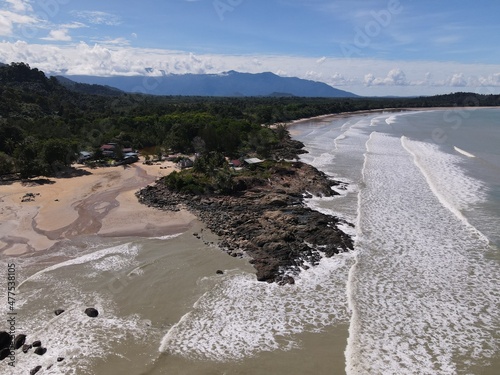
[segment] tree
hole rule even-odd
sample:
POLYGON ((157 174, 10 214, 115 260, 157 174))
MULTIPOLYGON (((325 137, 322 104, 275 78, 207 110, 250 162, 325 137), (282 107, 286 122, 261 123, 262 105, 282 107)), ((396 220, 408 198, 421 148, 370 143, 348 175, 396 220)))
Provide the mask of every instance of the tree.
POLYGON ((14 165, 13 158, 2 152, 0 152, 0 175, 9 174, 14 172, 14 165))
POLYGON ((42 161, 54 169, 56 169, 62 166, 66 167, 72 165, 70 164, 76 160, 76 153, 74 147, 71 142, 66 140, 60 139, 50 139, 44 142, 41 155, 42 161))
POLYGON ((22 178, 28 178, 48 174, 48 170, 47 165, 43 163, 40 157, 42 143, 30 136, 25 139, 15 150, 15 157, 18 170, 22 178))

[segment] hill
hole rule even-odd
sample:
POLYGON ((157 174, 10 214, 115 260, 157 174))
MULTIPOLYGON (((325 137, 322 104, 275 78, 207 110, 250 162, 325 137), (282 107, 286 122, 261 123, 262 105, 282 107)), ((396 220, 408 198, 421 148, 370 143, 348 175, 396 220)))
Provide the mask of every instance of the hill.
POLYGON ((72 80, 68 78, 61 76, 54 76, 60 84, 70 90, 73 91, 86 94, 99 95, 110 96, 114 96, 123 94, 124 92, 116 88, 108 86, 103 85, 91 84, 79 83, 72 80))
POLYGON ((66 76, 76 82, 114 87, 126 92, 159 95, 202 96, 250 97, 267 96, 277 96, 277 94, 284 96, 311 97, 344 98, 352 98, 358 96, 352 93, 334 88, 324 83, 292 77, 282 77, 269 72, 253 74, 231 71, 220 74, 194 74, 150 76, 121 76, 107 77, 85 76, 66 76))

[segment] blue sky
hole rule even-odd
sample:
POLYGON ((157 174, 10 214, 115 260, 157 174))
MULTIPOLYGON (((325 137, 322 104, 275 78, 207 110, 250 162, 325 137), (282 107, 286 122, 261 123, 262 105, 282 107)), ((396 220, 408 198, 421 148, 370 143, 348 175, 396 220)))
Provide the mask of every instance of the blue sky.
POLYGON ((122 74, 217 73, 229 70, 252 72, 270 71, 285 76, 296 76, 325 82, 333 86, 363 95, 421 95, 461 91, 500 93, 500 48, 495 39, 500 33, 500 2, 493 0, 464 1, 394 0, 170 0, 105 0, 2 0, 0 4, 0 62, 24 61, 49 73, 108 75, 122 74))

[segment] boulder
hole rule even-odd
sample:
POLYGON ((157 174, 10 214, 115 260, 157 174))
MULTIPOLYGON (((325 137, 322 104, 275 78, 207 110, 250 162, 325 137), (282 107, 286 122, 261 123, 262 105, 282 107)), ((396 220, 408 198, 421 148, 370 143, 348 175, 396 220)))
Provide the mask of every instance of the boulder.
POLYGON ((58 357, 57 360, 57 362, 62 362, 64 359, 64 357, 58 357))
POLYGON ((9 348, 12 342, 12 336, 8 333, 4 331, 1 331, 0 334, 0 350, 5 348, 9 348))
POLYGON ((40 347, 41 345, 41 341, 39 340, 37 340, 32 343, 32 347, 40 347))
POLYGON ((33 375, 39 372, 40 369, 41 371, 42 366, 37 366, 31 370, 30 371, 30 375, 33 375))
POLYGON ((21 334, 17 335, 14 341, 14 347, 16 350, 22 347, 25 343, 26 339, 26 335, 24 334, 21 334))
POLYGON ((22 347, 22 349, 23 353, 27 353, 29 350, 30 349, 32 348, 32 345, 30 345, 24 344, 22 347))
POLYGON ((44 355, 46 353, 47 349, 43 347, 40 346, 35 349, 34 353, 38 355, 44 355))
POLYGON ((94 318, 98 316, 98 310, 94 308, 88 308, 85 310, 85 314, 90 317, 94 318))
POLYGON ((55 315, 58 316, 63 313, 64 313, 65 310, 63 309, 58 309, 54 311, 55 315))
POLYGON ((0 361, 8 357, 11 353, 9 348, 2 348, 4 349, 0 350, 0 361))
POLYGON ((225 273, 221 270, 217 270, 216 273, 217 274, 221 275, 225 273))

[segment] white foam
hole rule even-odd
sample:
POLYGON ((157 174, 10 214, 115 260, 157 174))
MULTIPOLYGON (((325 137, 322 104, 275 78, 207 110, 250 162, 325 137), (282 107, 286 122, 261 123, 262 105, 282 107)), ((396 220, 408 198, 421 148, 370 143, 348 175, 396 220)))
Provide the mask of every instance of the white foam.
POLYGON ((223 277, 217 285, 209 290, 194 304, 193 309, 171 328, 164 337, 159 350, 193 359, 220 361, 236 360, 255 355, 262 351, 287 350, 301 345, 294 335, 303 332, 318 332, 328 326, 348 321, 347 301, 343 290, 352 259, 352 254, 340 254, 331 258, 322 260, 318 266, 302 272, 295 284, 281 287, 277 285, 257 282, 254 275, 244 274, 230 275, 223 277))
POLYGON ((438 150, 438 146, 428 143, 411 140, 403 136, 401 139, 401 143, 405 150, 412 155, 414 162, 425 178, 431 190, 441 203, 444 206, 448 209, 459 219, 485 239, 487 238, 475 228, 469 222, 462 212, 474 204, 485 201, 485 186, 479 181, 466 176, 464 172, 457 166, 460 160, 457 156, 444 153, 438 150))
POLYGON ((163 240, 165 241, 173 239, 177 237, 178 237, 184 233, 177 233, 177 234, 161 236, 157 237, 153 237, 150 239, 163 240))
POLYGON ((470 158, 475 158, 475 155, 472 154, 455 146, 454 145, 454 150, 465 156, 466 156, 470 158))
POLYGON ((430 187, 427 179, 397 138, 373 132, 368 143, 363 172, 365 187, 360 191, 359 222, 360 233, 356 241, 357 261, 349 273, 347 288, 349 306, 352 312, 346 356, 346 374, 410 374, 414 373, 433 374, 456 374, 459 368, 467 374, 466 367, 493 357, 500 348, 497 332, 500 324, 496 311, 500 298, 498 291, 500 272, 498 263, 484 257, 489 244, 482 237, 471 234, 470 228, 442 204, 430 187))
MULTIPOLYGON (((29 300, 30 306, 38 306, 34 309, 20 310, 18 315, 21 319, 22 324, 18 328, 27 335, 28 342, 41 339, 42 345, 48 349, 43 357, 33 354, 33 349, 27 354, 17 352, 15 373, 26 374, 37 365, 43 365, 43 373, 71 375, 92 373, 92 368, 96 360, 100 360, 116 351, 116 347, 132 340, 140 345, 144 345, 146 339, 150 336, 158 335, 156 331, 148 326, 137 314, 123 317, 116 315, 115 308, 106 288, 96 288, 96 291, 83 290, 81 286, 82 281, 77 274, 75 278, 61 277, 47 273, 37 279, 37 284, 35 288, 21 292, 18 296, 19 300, 29 300), (88 306, 96 307, 100 315, 96 318, 89 318, 84 312, 88 306), (56 307, 61 307, 65 309, 64 313, 55 317, 52 310, 56 307), (63 357, 65 361, 59 362, 55 361, 59 357, 63 357), (50 371, 45 370, 49 365, 53 365, 50 371), (49 294, 43 292, 50 289, 49 294)), ((4 360, 0 365, 0 373, 5 374, 12 373, 4 360)), ((97 280, 97 284, 102 286, 102 282, 97 280)))
POLYGON ((131 259, 135 258, 139 251, 139 246, 130 243, 120 245, 92 252, 82 256, 59 263, 55 264, 40 271, 32 275, 19 284, 18 288, 30 281, 35 281, 40 279, 45 274, 61 268, 75 265, 79 265, 92 262, 91 266, 99 270, 112 270, 121 268, 131 259), (107 260, 106 257, 110 257, 107 260))

